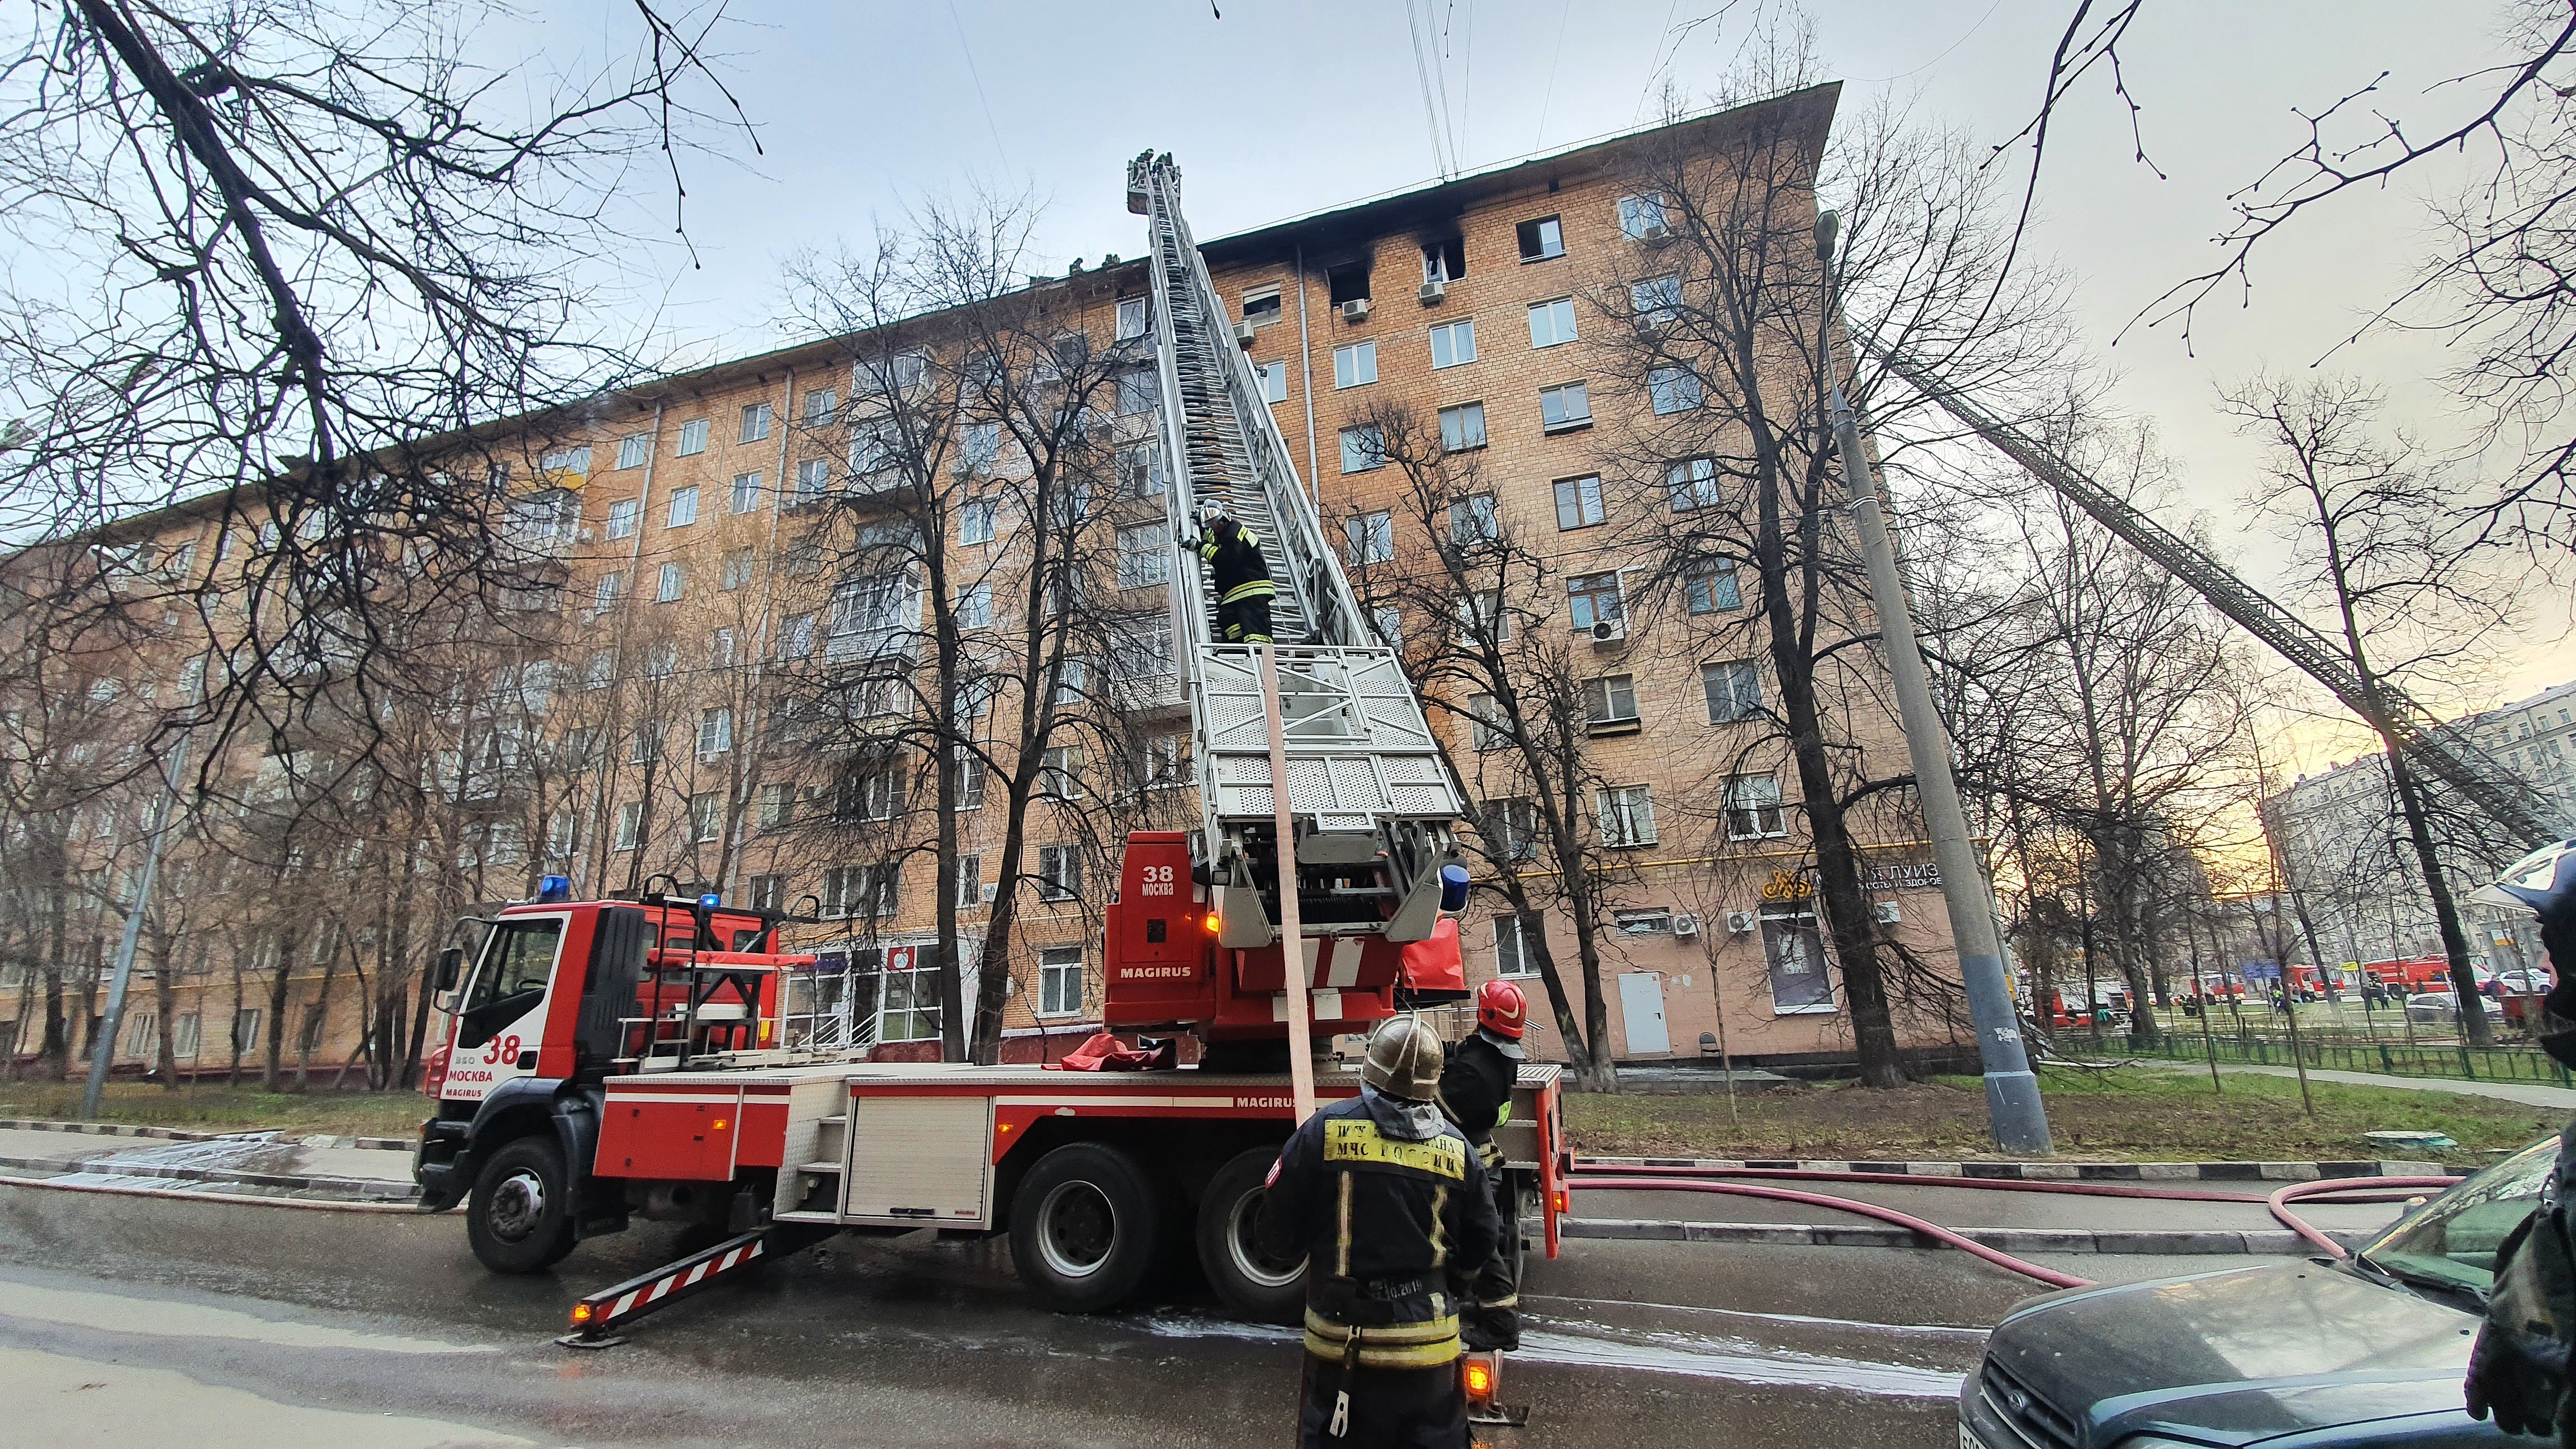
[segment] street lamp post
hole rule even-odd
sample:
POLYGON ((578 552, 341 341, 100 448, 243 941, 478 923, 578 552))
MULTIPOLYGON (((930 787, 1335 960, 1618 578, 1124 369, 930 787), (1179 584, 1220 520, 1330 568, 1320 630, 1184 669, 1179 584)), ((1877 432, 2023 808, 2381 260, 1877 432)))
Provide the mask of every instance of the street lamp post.
POLYGON ((1840 457, 1884 647, 1977 1035, 1994 1138, 2005 1151, 2047 1155, 2053 1148, 2042 1103, 2020 1033, 1994 922, 1989 912, 1983 868, 1973 849, 1951 766, 1949 741, 1935 705, 1892 544, 1860 441, 1854 412, 1833 372, 1832 328, 1841 315, 1832 262, 1839 217, 1829 210, 1818 217, 1814 239, 1828 289, 1820 349, 1826 372, 1834 444, 1840 457))

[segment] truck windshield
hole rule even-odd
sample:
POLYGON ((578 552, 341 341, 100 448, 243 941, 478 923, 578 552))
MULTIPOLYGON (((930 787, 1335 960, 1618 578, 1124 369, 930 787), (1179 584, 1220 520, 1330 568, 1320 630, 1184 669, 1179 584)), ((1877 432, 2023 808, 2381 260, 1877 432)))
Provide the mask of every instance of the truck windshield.
POLYGON ((564 925, 560 916, 501 920, 495 928, 460 1014, 459 1046, 476 1046, 535 1006, 547 985, 564 925))
POLYGON ((2463 1289, 2483 1295, 2493 1282, 2497 1249, 2530 1211, 2555 1165, 2558 1142, 2553 1137, 2526 1149, 2449 1190, 2427 1208, 2362 1251, 2365 1261, 2387 1273, 2436 1286, 2463 1289))

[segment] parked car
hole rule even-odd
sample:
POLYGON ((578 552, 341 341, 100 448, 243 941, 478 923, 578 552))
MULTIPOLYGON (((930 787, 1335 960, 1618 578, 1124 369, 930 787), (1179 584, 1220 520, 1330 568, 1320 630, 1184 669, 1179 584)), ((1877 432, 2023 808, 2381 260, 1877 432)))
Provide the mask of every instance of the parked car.
POLYGON ((2550 972, 2534 970, 2509 970, 2500 974, 2497 979, 2503 993, 2518 995, 2533 995, 2546 994, 2554 984, 2550 972))
POLYGON ((2557 1140, 2550 1137, 2452 1187, 2345 1261, 2308 1257, 2271 1266, 2044 1295, 2018 1305, 1991 1334, 1983 1364, 1962 1386, 1961 1449, 2070 1449, 2079 1445, 2137 1449, 2246 1444, 2294 1434, 2297 1446, 2503 1444, 2517 1441, 2464 1412, 2462 1380, 2501 1242, 2526 1216, 2554 1168, 2557 1140))
POLYGON ((2408 1021, 2418 1023, 2450 1023, 2459 1020, 2459 1007, 2456 993, 2446 991, 2421 993, 2407 998, 2406 1012, 2408 1021))

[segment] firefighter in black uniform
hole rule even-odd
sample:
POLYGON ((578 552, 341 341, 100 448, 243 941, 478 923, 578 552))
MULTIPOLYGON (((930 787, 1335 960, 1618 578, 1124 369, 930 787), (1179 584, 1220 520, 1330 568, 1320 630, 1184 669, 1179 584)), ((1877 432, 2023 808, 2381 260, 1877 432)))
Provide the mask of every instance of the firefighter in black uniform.
POLYGON ((1303 1449, 1467 1449, 1466 1396, 1457 1361, 1461 1354, 1456 1283, 1492 1255, 1497 1233, 1482 1163, 1434 1103, 1443 1055, 1438 1036, 1407 1015, 1377 1029, 1362 1069, 1363 1093, 1317 1111, 1290 1137, 1270 1175, 1256 1228, 1262 1251, 1281 1260, 1304 1255, 1309 1265, 1299 1436, 1303 1449))
POLYGON ((1193 546, 1210 563, 1218 606, 1216 625, 1222 643, 1272 643, 1271 601, 1275 593, 1259 538, 1220 509, 1212 507, 1206 512, 1206 530, 1193 546))
POLYGON ((1517 1275, 1519 1252, 1519 1212, 1492 1132, 1509 1118, 1526 1023, 1527 999, 1518 985, 1499 979, 1485 983, 1477 993, 1478 1030, 1452 1051, 1440 1079, 1440 1106, 1473 1147, 1485 1172, 1498 1224, 1496 1251, 1474 1269, 1467 1300, 1462 1303, 1462 1339, 1470 1351, 1518 1350, 1517 1275))

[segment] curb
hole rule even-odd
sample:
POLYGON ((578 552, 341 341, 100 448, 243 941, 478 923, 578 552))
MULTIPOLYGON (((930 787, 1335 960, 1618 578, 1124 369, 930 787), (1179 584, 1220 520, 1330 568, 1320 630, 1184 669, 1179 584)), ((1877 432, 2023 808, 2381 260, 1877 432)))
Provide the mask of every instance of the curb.
POLYGON ((2370 1160, 2289 1162, 1852 1161, 1800 1159, 1719 1160, 1621 1156, 1577 1156, 1575 1172, 1601 1168, 1681 1168, 1729 1171, 1760 1169, 2023 1181, 2189 1182, 2194 1181, 2310 1181, 2333 1178, 2438 1175, 2444 1170, 2436 1163, 2405 1160, 2370 1160))
POLYGON ((268 1135, 287 1137, 303 1145, 316 1147, 411 1151, 415 1145, 410 1139, 372 1136, 297 1136, 285 1129, 249 1129, 229 1133, 170 1128, 101 1123, 66 1122, 31 1119, 0 1119, 0 1129, 50 1131, 89 1135, 124 1136, 183 1141, 201 1141, 232 1137, 268 1135))
MULTIPOLYGON (((1971 1241, 2009 1253, 2093 1253, 2134 1255, 2302 1255, 2314 1247, 2288 1230, 2120 1230, 1951 1228, 1971 1241)), ((1939 1248, 1945 1245, 1904 1228, 1880 1226, 1705 1222, 1569 1218, 1562 1221, 1561 1235, 1568 1238, 1847 1247, 1939 1248)), ((2326 1235, 2353 1249, 2376 1234, 2327 1231, 2326 1235)))
POLYGON ((323 1176, 270 1174, 147 1163, 118 1163, 112 1157, 70 1161, 0 1156, 0 1167, 27 1170, 99 1174, 123 1177, 218 1183, 296 1191, 338 1192, 372 1200, 406 1200, 418 1197, 417 1185, 390 1180, 323 1176))
POLYGON ((414 1204, 381 1202, 344 1202, 243 1194, 226 1194, 105 1184, 88 1184, 0 1175, 0 1188, 55 1191, 99 1195, 133 1197, 322 1212, 393 1214, 425 1216, 414 1204))

